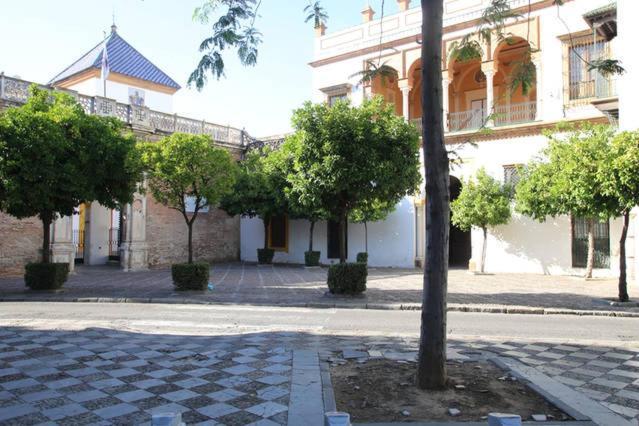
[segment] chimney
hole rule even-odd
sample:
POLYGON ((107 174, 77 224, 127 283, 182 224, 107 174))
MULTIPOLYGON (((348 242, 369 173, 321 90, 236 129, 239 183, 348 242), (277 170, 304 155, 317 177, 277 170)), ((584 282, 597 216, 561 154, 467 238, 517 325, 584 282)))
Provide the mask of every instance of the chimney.
POLYGON ((326 32, 326 28, 328 28, 323 24, 325 23, 320 23, 320 25, 316 27, 315 28, 315 35, 316 37, 320 37, 324 36, 326 32))
POLYGON ((369 3, 361 13, 363 18, 363 22, 366 23, 370 22, 373 20, 375 13, 369 3))
POLYGON ((400 11, 407 11, 410 7, 410 0, 397 0, 400 11))

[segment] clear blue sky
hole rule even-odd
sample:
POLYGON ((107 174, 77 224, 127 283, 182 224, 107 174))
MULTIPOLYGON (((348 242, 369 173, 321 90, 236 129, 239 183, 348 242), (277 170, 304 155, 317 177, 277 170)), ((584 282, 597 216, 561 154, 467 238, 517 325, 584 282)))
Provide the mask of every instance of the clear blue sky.
MULTIPOLYGON (((176 96, 175 112, 194 118, 246 128, 252 135, 261 136, 285 132, 290 128, 291 111, 311 97, 311 69, 308 65, 313 55, 313 25, 304 23, 303 7, 307 4, 307 0, 263 0, 258 25, 264 36, 258 66, 244 69, 231 51, 227 57, 227 77, 219 81, 210 80, 207 88, 200 93, 186 87, 186 80, 200 57, 196 49, 207 33, 207 27, 192 21, 192 11, 202 0, 22 0, 3 2, 0 20, 0 69, 10 76, 18 76, 24 79, 44 83, 102 40, 104 32, 109 30, 113 9, 119 34, 184 87, 176 96)), ((362 22, 360 13, 366 0, 322 0, 330 18, 328 24, 329 32, 345 28, 362 22)), ((397 3, 392 0, 387 0, 387 13, 397 12, 397 3)), ((378 11, 382 0, 371 0, 371 5, 378 11)))

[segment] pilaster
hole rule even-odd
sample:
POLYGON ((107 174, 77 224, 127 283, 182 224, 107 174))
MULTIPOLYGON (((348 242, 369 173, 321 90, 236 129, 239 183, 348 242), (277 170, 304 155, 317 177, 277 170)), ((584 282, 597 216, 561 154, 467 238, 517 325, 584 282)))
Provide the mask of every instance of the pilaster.
POLYGON ((125 230, 124 241, 121 245, 120 250, 120 259, 123 270, 127 271, 131 271, 148 269, 148 245, 146 239, 146 231, 147 201, 145 196, 139 193, 135 193, 133 202, 124 207, 125 215, 124 219, 125 225, 125 230))
POLYGON ((54 263, 68 263, 70 273, 74 270, 76 247, 73 241, 73 227, 72 216, 66 216, 57 219, 52 225, 53 229, 53 242, 51 246, 51 261, 54 263))

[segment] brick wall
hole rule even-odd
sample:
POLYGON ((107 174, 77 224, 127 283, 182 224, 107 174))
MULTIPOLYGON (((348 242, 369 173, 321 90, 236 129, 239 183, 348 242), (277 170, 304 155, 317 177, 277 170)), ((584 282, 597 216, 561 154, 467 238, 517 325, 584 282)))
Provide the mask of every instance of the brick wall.
MULTIPOLYGON (((154 201, 151 195, 147 195, 147 208, 146 235, 148 246, 149 267, 167 266, 172 263, 186 262, 188 258, 187 240, 188 236, 188 228, 181 213, 166 207, 154 201)), ((193 227, 193 244, 194 260, 211 262, 235 260, 239 259, 240 236, 239 225, 239 218, 229 216, 221 210, 212 210, 208 213, 199 213, 193 227)))
POLYGON ((31 218, 23 220, 18 220, 13 217, 0 212, 0 277, 15 276, 21 276, 24 272, 24 265, 29 262, 38 260, 39 256, 39 252, 42 242, 42 226, 40 220, 36 218, 31 218))

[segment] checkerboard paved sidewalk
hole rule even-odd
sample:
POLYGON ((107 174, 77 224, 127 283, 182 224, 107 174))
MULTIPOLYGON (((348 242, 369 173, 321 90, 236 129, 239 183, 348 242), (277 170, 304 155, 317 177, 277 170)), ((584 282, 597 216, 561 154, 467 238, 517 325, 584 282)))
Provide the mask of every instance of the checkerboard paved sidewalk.
MULTIPOLYGON (((143 424, 149 422, 153 412, 182 412, 183 420, 189 424, 258 425, 287 425, 291 386, 293 352, 299 349, 318 351, 322 359, 337 363, 339 359, 381 357, 410 361, 416 358, 417 340, 410 338, 323 335, 298 332, 271 332, 209 336, 149 334, 102 329, 70 330, 43 330, 4 326, 0 331, 0 425, 52 424, 69 425, 98 424, 143 424)), ((448 350, 450 358, 471 358, 493 353, 516 358, 596 400, 628 419, 639 419, 639 347, 618 348, 550 343, 496 342, 450 340, 448 350)))

